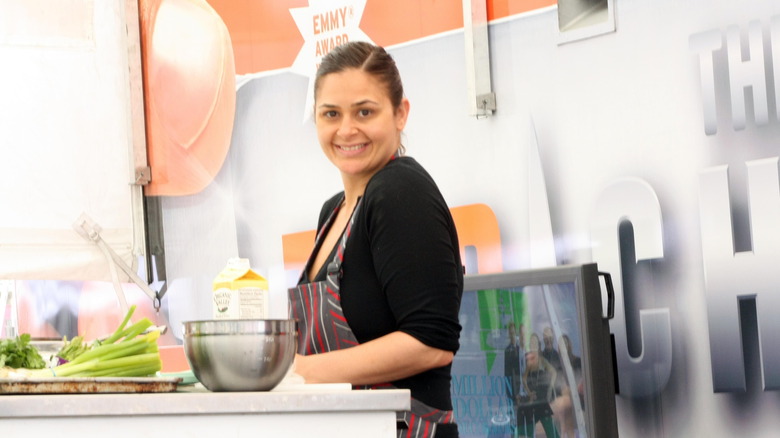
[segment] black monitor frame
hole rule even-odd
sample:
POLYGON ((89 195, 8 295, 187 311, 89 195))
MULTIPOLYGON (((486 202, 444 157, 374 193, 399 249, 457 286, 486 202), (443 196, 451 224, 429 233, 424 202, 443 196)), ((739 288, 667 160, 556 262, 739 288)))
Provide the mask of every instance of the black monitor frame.
MULTIPOLYGON (((580 436, 607 438, 618 436, 616 413, 616 380, 613 344, 609 329, 609 319, 613 317, 614 295, 609 274, 598 271, 596 263, 559 266, 547 268, 513 271, 489 274, 466 275, 464 279, 464 294, 475 293, 480 290, 509 289, 570 283, 574 285, 579 330, 582 364, 582 380, 587 389, 583 393, 582 407, 586 420, 586 430, 580 436), (605 294, 602 294, 600 276, 605 280, 605 294)), ((453 371, 455 371, 458 358, 456 354, 453 371)))

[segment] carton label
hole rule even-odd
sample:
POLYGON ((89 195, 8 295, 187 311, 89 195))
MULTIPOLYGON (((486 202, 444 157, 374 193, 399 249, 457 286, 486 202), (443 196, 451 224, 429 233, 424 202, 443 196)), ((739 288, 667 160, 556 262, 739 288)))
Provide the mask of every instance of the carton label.
POLYGON ((239 318, 244 319, 265 319, 267 316, 267 301, 268 291, 259 288, 247 287, 238 290, 239 306, 239 318))
POLYGON ((213 299, 213 317, 216 319, 222 319, 227 318, 227 316, 231 307, 231 303, 233 296, 233 292, 229 289, 225 288, 221 288, 213 292, 213 299))
POLYGON ((223 288, 214 291, 213 298, 213 319, 266 319, 268 306, 268 290, 251 287, 247 287, 234 290, 223 288))

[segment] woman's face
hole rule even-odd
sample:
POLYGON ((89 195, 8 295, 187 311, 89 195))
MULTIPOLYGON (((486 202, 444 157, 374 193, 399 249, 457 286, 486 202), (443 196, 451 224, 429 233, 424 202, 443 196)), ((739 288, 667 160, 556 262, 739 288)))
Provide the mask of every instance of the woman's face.
POLYGON ((329 74, 321 78, 315 101, 315 120, 319 141, 326 156, 340 171, 344 178, 364 183, 389 161, 400 145, 400 134, 404 127, 408 116, 409 104, 405 98, 399 108, 394 109, 387 92, 386 87, 373 76, 357 69, 349 69, 341 72, 329 74))
POLYGON ((527 353, 526 354, 526 365, 528 369, 534 370, 538 369, 538 352, 536 351, 531 351, 527 353))

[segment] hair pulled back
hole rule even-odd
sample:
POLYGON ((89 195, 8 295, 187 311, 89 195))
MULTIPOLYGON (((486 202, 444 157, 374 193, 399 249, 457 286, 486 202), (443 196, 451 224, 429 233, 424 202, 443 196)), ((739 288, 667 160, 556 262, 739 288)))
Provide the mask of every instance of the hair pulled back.
POLYGON ((315 77, 314 88, 314 98, 316 98, 322 78, 329 74, 341 72, 350 69, 359 69, 371 75, 384 85, 394 109, 400 108, 403 98, 403 88, 401 78, 394 59, 381 47, 364 41, 355 41, 340 45, 331 50, 322 60, 315 77))

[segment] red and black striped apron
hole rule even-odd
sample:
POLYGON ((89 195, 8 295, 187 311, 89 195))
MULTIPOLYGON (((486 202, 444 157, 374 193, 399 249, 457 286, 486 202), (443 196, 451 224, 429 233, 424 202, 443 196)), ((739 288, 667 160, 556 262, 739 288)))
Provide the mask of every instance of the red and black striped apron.
MULTIPOLYGON (((327 265, 327 278, 323 281, 301 284, 289 290, 291 317, 298 320, 299 330, 299 353, 305 355, 315 354, 352 347, 359 344, 342 311, 339 288, 344 251, 357 213, 362 203, 360 199, 339 242, 334 259, 327 265)), ((398 438, 434 438, 438 424, 454 424, 453 412, 436 409, 412 398, 410 411, 397 412, 397 423, 407 426, 398 428, 398 438)), ((341 206, 334 209, 316 237, 315 252, 319 247, 322 239, 341 206)), ((393 389, 391 384, 355 386, 356 389, 393 389)), ((311 256, 303 272, 308 271, 312 260, 311 256)))

